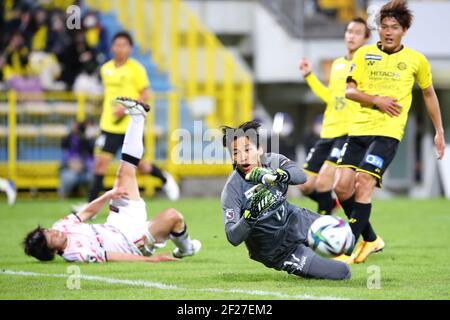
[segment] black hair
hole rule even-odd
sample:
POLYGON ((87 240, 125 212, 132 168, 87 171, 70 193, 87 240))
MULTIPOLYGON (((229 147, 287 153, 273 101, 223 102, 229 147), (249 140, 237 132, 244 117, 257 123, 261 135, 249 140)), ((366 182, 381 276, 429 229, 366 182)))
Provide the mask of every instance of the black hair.
POLYGON ((379 15, 379 20, 380 24, 386 18, 390 17, 396 19, 403 29, 409 29, 412 23, 413 17, 413 13, 409 9, 405 0, 392 0, 381 8, 379 15))
POLYGON ((44 232, 44 229, 39 226, 33 230, 29 233, 28 233, 23 242, 24 251, 26 255, 32 256, 39 260, 44 261, 49 261, 53 260, 55 255, 55 251, 49 248, 44 232))
POLYGON ((113 44, 115 40, 119 38, 126 38, 130 45, 131 46, 133 46, 133 39, 131 35, 126 31, 120 31, 116 33, 113 38, 112 40, 113 44))
POLYGON ((221 128, 223 136, 222 141, 223 146, 231 150, 231 143, 237 139, 241 137, 247 137, 252 143, 256 144, 256 147, 259 148, 259 133, 258 131, 261 125, 261 124, 256 121, 248 121, 235 128, 227 126, 222 126, 221 128))
MULTIPOLYGON (((365 27, 365 37, 367 40, 370 36, 371 35, 371 31, 365 19, 361 17, 355 17, 348 23, 350 24, 351 22, 360 23, 364 25, 365 27)), ((348 25, 347 26, 348 28, 348 25)))

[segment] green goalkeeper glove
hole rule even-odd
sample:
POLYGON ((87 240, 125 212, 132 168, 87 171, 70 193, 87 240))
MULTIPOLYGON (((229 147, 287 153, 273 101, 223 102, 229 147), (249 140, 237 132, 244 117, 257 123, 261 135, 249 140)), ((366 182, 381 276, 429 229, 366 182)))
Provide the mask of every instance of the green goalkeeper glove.
POLYGON ((290 178, 289 174, 285 171, 281 169, 277 169, 276 172, 272 171, 271 169, 259 167, 255 167, 246 175, 245 179, 252 182, 257 183, 262 183, 266 185, 276 182, 280 182, 287 183, 290 178))
POLYGON ((244 218, 251 222, 256 221, 259 215, 260 215, 274 204, 276 200, 273 194, 269 190, 265 188, 261 188, 260 190, 255 192, 253 195, 248 208, 244 213, 244 218))

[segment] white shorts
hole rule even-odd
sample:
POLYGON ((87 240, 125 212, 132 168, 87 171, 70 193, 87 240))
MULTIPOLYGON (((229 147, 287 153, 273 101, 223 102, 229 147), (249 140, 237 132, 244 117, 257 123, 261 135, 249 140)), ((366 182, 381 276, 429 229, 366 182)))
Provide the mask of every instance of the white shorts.
POLYGON ((110 211, 105 225, 110 225, 116 228, 131 242, 142 251, 144 246, 152 246, 154 242, 153 238, 148 229, 149 222, 147 220, 146 204, 142 199, 138 200, 129 200, 121 198, 123 199, 111 200, 110 205, 110 211))

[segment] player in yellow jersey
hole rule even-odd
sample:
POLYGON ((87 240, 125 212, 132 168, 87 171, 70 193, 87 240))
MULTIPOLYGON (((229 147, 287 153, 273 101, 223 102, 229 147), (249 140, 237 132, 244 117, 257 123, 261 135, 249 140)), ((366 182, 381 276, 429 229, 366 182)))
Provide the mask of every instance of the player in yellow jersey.
POLYGON ((330 215, 337 202, 332 196, 333 185, 336 168, 336 163, 340 156, 341 150, 346 140, 353 116, 357 107, 357 103, 345 98, 346 81, 352 58, 355 51, 367 42, 371 32, 363 18, 354 18, 347 26, 344 39, 347 49, 346 56, 338 58, 332 64, 328 88, 320 82, 312 71, 310 62, 305 58, 300 61, 300 70, 311 89, 317 96, 327 104, 324 116, 323 124, 319 140, 309 152, 304 168, 308 178, 306 183, 299 186, 302 193, 318 203, 318 213, 330 215))
POLYGON ((360 104, 341 157, 338 162, 335 190, 341 204, 353 212, 349 221, 356 240, 362 233, 363 239, 347 262, 364 262, 371 253, 384 249, 384 242, 373 230, 369 222, 373 190, 376 186, 381 187, 383 174, 395 156, 398 145, 402 138, 412 100, 412 90, 415 80, 422 91, 429 115, 436 131, 435 142, 438 160, 443 158, 445 147, 444 135, 439 104, 433 87, 430 66, 424 55, 401 44, 402 39, 411 25, 412 15, 405 1, 393 0, 381 7, 378 30, 380 38, 378 43, 362 47, 355 53, 347 82, 346 97, 360 104))
MULTIPOLYGON (((117 96, 125 96, 142 101, 148 101, 150 93, 150 84, 144 67, 138 62, 130 57, 133 44, 133 38, 126 32, 122 31, 117 33, 113 38, 112 49, 113 55, 113 59, 105 63, 101 68, 101 76, 104 89, 104 95, 103 108, 100 123, 101 134, 96 141, 95 162, 95 173, 94 182, 88 197, 88 202, 93 201, 103 189, 103 182, 104 176, 109 165, 116 153, 121 148, 126 131, 130 118, 125 112, 125 108, 114 101, 117 96)), ((142 173, 149 173, 162 180, 163 185, 163 189, 171 200, 177 200, 179 196, 179 190, 178 186, 170 174, 162 171, 156 166, 142 160, 139 165, 139 171, 142 173)))

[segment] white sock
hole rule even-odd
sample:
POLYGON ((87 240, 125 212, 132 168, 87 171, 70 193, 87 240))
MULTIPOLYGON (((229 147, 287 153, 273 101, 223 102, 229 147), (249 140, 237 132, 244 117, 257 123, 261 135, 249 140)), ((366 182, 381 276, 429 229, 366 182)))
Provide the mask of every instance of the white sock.
POLYGON ((190 237, 185 226, 185 230, 180 235, 172 233, 170 234, 170 238, 175 245, 183 252, 188 252, 192 250, 192 245, 190 237))
POLYGON ((124 142, 122 148, 122 154, 125 154, 137 159, 141 159, 143 155, 144 149, 143 141, 143 137, 145 125, 145 117, 138 115, 134 115, 136 116, 131 116, 131 121, 130 121, 125 135, 124 142))

